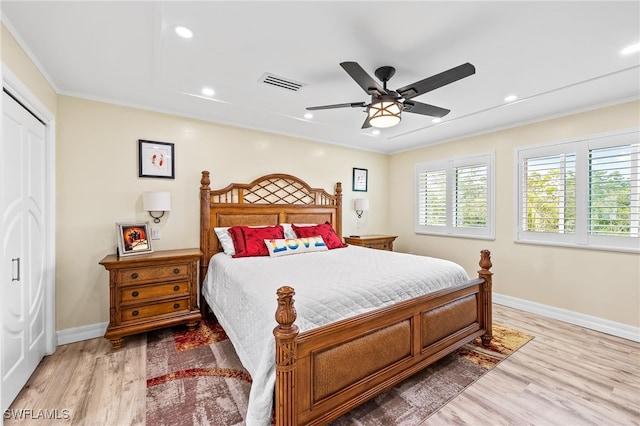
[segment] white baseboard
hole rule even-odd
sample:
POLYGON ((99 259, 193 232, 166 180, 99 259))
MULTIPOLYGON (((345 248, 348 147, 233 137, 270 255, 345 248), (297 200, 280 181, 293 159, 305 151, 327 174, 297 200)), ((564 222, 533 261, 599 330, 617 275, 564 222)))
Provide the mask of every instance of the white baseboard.
POLYGON ((569 323, 589 329, 605 333, 637 342, 640 342, 640 328, 621 323, 616 322, 563 309, 505 295, 493 293, 493 302, 499 304, 535 314, 569 323))
MULTIPOLYGON (((493 293, 493 302, 499 304, 554 319, 623 338, 634 341, 640 342, 640 328, 608 320, 550 306, 517 298, 510 296, 493 293)), ((104 336, 108 324, 107 322, 61 330, 57 332, 58 345, 67 344, 104 336)))
POLYGON ((103 337, 109 324, 105 322, 103 323, 99 323, 78 327, 61 330, 57 332, 58 345, 68 344, 99 337, 103 337))

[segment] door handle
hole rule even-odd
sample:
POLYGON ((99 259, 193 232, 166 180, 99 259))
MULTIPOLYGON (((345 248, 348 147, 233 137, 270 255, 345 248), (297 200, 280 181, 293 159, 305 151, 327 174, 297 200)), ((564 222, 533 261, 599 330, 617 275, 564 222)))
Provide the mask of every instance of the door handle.
POLYGON ((12 258, 12 282, 15 281, 20 281, 20 258, 12 258))

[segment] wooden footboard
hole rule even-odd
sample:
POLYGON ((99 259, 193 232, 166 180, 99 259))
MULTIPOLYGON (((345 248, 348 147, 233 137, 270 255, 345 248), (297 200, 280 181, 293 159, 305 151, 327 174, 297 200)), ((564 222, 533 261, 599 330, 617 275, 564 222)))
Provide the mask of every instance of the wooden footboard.
POLYGON ((295 324, 294 289, 288 286, 278 289, 277 327, 273 330, 276 341, 276 425, 325 424, 400 382, 477 337, 482 336, 483 344, 488 345, 492 337, 491 293, 492 279, 490 253, 484 249, 481 254, 479 277, 457 287, 436 292, 301 333, 295 324))

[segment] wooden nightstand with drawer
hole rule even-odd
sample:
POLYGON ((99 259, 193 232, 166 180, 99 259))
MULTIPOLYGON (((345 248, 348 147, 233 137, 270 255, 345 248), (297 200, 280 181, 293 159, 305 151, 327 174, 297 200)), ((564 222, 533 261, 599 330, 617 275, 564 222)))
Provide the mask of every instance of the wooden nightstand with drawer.
POLYGON ((199 249, 183 249, 179 250, 169 250, 124 257, 109 254, 99 262, 110 272, 110 321, 104 337, 112 342, 113 349, 119 349, 122 345, 124 336, 130 335, 179 324, 186 324, 190 329, 197 327, 202 317, 197 304, 198 286, 198 263, 202 254, 199 249))
POLYGON ((360 236, 355 236, 345 237, 344 239, 347 244, 382 250, 393 251, 393 243, 397 236, 381 235, 364 235, 360 236))

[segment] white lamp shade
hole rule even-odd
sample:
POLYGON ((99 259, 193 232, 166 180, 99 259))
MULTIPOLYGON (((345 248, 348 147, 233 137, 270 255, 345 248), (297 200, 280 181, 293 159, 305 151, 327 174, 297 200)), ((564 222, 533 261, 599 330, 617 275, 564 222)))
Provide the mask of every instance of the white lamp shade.
POLYGON ((171 211, 171 199, 170 192, 143 192, 143 210, 148 211, 171 211))
POLYGON ((369 200, 367 199, 355 199, 354 204, 354 210, 359 211, 368 211, 369 209, 369 200))
POLYGON ((379 101, 371 104, 368 109, 369 121, 370 125, 377 128, 385 128, 397 125, 401 120, 401 109, 400 104, 393 99, 383 98, 379 101))

